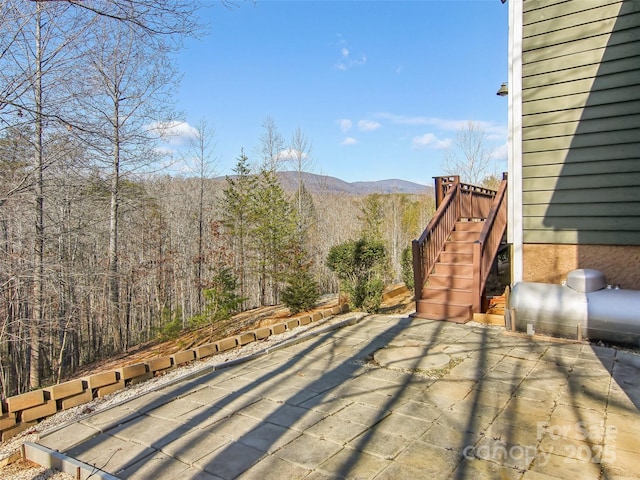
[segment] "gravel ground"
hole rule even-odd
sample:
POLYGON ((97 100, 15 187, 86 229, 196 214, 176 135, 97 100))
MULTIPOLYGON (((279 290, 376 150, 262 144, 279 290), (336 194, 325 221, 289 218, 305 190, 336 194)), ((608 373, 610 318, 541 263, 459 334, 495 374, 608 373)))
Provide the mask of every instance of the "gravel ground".
MULTIPOLYGON (((87 416, 124 402, 166 385, 198 371, 225 362, 235 360, 249 356, 268 348, 273 348, 300 337, 312 334, 323 328, 329 327, 354 317, 360 319, 366 314, 355 312, 351 312, 311 323, 277 335, 273 335, 263 340, 251 343, 236 349, 219 353, 201 361, 197 361, 182 367, 177 368, 161 376, 155 377, 147 381, 124 389, 104 397, 95 399, 90 402, 58 413, 45 419, 32 429, 26 431, 0 444, 0 462, 19 452, 22 444, 27 441, 36 442, 41 434, 45 433, 68 422, 77 421, 87 416)), ((20 460, 0 469, 0 477, 4 480, 74 480, 72 476, 42 467, 31 462, 24 462, 20 460)))

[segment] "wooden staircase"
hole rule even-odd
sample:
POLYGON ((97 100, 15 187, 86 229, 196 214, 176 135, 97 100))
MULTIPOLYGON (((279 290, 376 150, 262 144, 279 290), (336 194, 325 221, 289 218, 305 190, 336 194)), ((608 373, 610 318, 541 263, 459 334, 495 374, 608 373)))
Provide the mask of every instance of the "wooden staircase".
POLYGON ((488 276, 506 231, 507 210, 506 199, 507 179, 505 174, 498 191, 461 183, 458 176, 436 177, 436 212, 419 239, 412 242, 416 311, 413 316, 436 320, 444 320, 461 323, 471 320, 474 313, 481 313, 485 301, 485 288, 488 276))
POLYGON ((456 222, 454 229, 445 243, 444 248, 435 264, 426 284, 422 291, 422 298, 416 302, 416 311, 420 316, 436 320, 446 320, 463 324, 473 316, 473 244, 478 239, 484 224, 481 218, 476 220, 456 222))

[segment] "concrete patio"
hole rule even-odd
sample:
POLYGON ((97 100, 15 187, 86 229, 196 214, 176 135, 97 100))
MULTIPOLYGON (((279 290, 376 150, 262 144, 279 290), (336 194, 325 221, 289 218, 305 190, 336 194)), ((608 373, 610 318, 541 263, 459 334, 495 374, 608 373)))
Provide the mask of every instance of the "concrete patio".
POLYGON ((640 355, 621 350, 593 345, 506 334, 503 329, 374 314, 353 325, 321 333, 280 350, 176 383, 63 427, 40 438, 42 456, 50 448, 76 460, 121 479, 397 479, 464 479, 469 478, 548 479, 556 478, 605 479, 639 478, 640 438, 640 355), (384 362, 373 361, 375 352, 383 353, 384 362))

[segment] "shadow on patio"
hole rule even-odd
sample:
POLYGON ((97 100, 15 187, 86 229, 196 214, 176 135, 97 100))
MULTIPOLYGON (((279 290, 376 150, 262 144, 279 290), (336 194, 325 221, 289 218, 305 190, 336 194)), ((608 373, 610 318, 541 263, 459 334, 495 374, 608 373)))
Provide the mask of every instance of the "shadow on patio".
POLYGON ((529 475, 566 476, 568 469, 584 478, 612 478, 624 471, 640 450, 633 434, 640 428, 637 404, 639 395, 637 355, 589 345, 505 335, 501 329, 386 316, 372 316, 355 325, 322 334, 307 341, 233 367, 196 378, 129 402, 107 415, 101 414, 82 422, 104 432, 66 452, 70 455, 123 478, 293 478, 369 478, 374 479, 423 478, 534 478, 529 475), (378 349, 419 344, 426 355, 441 352, 450 356, 449 366, 435 371, 417 371, 413 368, 380 367, 371 358, 378 349))

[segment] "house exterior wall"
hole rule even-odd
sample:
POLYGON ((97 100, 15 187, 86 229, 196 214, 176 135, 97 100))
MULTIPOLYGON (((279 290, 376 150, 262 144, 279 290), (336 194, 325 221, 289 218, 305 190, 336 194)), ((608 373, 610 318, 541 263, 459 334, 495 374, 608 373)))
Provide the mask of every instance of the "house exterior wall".
POLYGON ((574 268, 595 268, 604 272, 608 282, 628 288, 640 289, 640 149, 640 2, 633 0, 520 0, 522 7, 522 56, 521 102, 522 244, 522 280, 558 283, 574 268))

